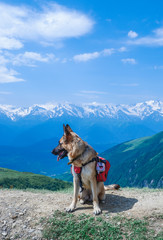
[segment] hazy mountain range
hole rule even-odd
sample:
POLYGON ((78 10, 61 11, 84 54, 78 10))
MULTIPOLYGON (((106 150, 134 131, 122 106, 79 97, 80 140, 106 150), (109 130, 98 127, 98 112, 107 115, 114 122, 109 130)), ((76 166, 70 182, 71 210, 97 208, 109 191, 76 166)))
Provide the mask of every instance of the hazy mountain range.
POLYGON ((62 104, 54 105, 50 104, 42 105, 36 105, 26 108, 17 108, 10 106, 0 105, 0 145, 25 146, 37 143, 37 142, 53 138, 60 138, 62 134, 62 127, 63 123, 69 123, 74 131, 78 133, 81 137, 96 148, 100 152, 110 147, 122 142, 140 137, 147 136, 157 133, 163 129, 163 102, 157 101, 149 101, 142 103, 138 103, 134 105, 107 105, 94 103, 90 104, 84 104, 81 106, 70 104, 62 104))
POLYGON ((152 101, 148 101, 131 105, 125 105, 101 104, 95 103, 78 105, 72 104, 56 104, 34 105, 30 107, 21 107, 17 108, 10 105, 0 105, 0 118, 8 118, 14 121, 17 121, 21 119, 29 119, 33 120, 33 117, 41 118, 45 120, 58 117, 65 116, 84 118, 94 117, 105 118, 103 117, 112 118, 124 118, 124 117, 128 119, 132 117, 138 118, 142 119, 150 117, 157 119, 159 119, 159 117, 163 117, 163 102, 151 100, 152 101))

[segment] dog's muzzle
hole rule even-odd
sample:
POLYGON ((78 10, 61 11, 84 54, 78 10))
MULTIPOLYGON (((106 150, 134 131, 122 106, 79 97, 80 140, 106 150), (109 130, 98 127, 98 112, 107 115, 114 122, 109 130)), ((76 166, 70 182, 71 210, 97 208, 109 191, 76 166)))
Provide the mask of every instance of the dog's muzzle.
POLYGON ((57 156, 57 160, 58 162, 61 158, 62 159, 67 156, 68 153, 67 150, 63 149, 56 149, 58 150, 54 149, 52 150, 52 154, 57 155, 59 156, 57 156))

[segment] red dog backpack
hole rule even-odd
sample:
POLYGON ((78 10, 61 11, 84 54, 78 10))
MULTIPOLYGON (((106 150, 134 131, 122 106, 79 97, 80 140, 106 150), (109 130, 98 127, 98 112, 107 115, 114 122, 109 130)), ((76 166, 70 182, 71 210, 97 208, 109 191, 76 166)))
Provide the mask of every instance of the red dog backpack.
POLYGON ((98 160, 96 165, 97 177, 97 181, 100 182, 105 182, 107 178, 108 172, 110 168, 110 164, 109 161, 101 157, 98 157, 98 160))
MULTIPOLYGON (((96 165, 97 179, 98 182, 105 182, 107 178, 108 172, 110 168, 110 164, 109 161, 101 157, 97 157, 96 161, 96 165)), ((82 167, 78 167, 74 166, 74 169, 75 173, 80 175, 82 170, 82 167)), ((72 172, 72 165, 71 167, 71 174, 72 172)), ((89 163, 88 161, 87 165, 89 163)))

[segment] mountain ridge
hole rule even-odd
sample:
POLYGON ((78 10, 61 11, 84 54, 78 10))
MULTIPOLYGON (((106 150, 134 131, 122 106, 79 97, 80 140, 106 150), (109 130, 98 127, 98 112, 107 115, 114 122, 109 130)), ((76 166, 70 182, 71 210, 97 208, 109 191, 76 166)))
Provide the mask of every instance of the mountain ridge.
POLYGON ((163 130, 161 132, 149 137, 145 137, 125 142, 114 147, 102 153, 101 156, 109 160, 112 166, 109 172, 109 177, 106 183, 115 182, 122 186, 137 187, 147 187, 162 188, 163 186, 163 130))
POLYGON ((122 118, 126 117, 128 118, 133 117, 143 119, 153 115, 154 118, 163 118, 163 102, 159 101, 150 100, 150 101, 143 102, 130 105, 124 104, 115 105, 113 104, 101 104, 97 103, 83 104, 80 105, 68 103, 62 104, 54 104, 50 103, 44 104, 36 104, 32 106, 28 107, 15 107, 11 105, 4 105, 0 104, 0 118, 5 117, 10 118, 13 122, 27 117, 38 116, 48 119, 65 116, 77 117, 82 118, 98 117, 103 118, 107 117, 108 118, 122 118))

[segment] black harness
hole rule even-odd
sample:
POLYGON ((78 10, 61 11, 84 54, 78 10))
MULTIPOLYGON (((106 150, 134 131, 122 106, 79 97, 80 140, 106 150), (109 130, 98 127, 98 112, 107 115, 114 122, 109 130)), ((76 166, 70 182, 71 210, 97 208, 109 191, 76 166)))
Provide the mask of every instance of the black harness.
MULTIPOLYGON (((96 158, 91 158, 93 159, 81 165, 83 166, 81 167, 79 168, 81 169, 80 173, 76 173, 79 179, 80 191, 80 193, 84 190, 82 182, 81 174, 82 170, 82 168, 83 167, 92 162, 96 161, 97 163, 98 157, 94 157, 96 158)), ((78 158, 74 159, 73 160, 72 162, 73 162, 78 158)))
POLYGON ((92 158, 92 160, 89 160, 91 161, 84 163, 86 164, 82 164, 82 168, 83 167, 92 162, 97 161, 98 157, 94 157, 96 158, 92 158))

